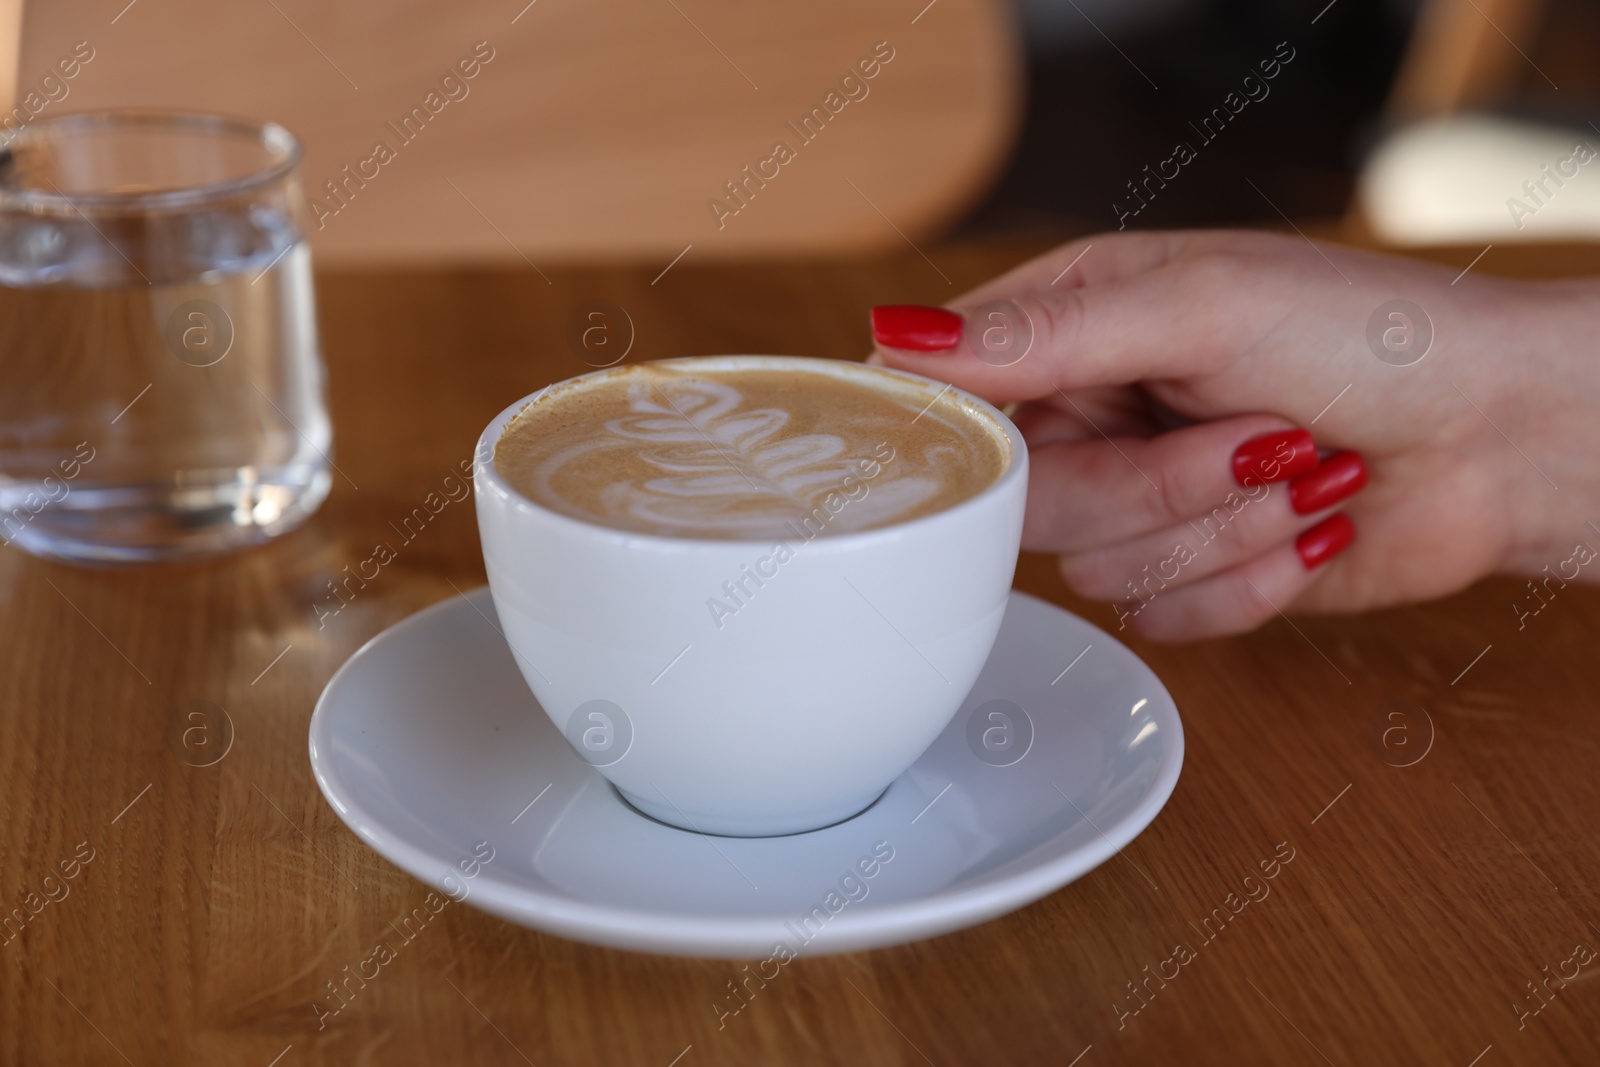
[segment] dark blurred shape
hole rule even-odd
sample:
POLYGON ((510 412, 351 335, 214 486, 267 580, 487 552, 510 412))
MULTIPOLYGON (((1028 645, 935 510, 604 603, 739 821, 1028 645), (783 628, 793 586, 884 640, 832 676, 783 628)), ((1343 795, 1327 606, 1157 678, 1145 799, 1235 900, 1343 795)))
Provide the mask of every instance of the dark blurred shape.
POLYGON ((1288 3, 1284 0, 1152 0, 1149 22, 1132 26, 1124 14, 1114 20, 1083 0, 1033 0, 1027 116, 1012 164, 989 197, 964 223, 959 234, 1067 235, 1105 229, 1189 227, 1339 217, 1346 212, 1365 143, 1377 127, 1415 16, 1405 0, 1338 0, 1288 3), (1181 141, 1195 153, 1164 185, 1149 179, 1170 158, 1181 141), (1059 31, 1076 18, 1083 31, 1060 42, 1061 33, 1042 32, 1033 5, 1055 8, 1049 27, 1059 31), (1232 94, 1237 113, 1206 128, 1203 121, 1232 94), (1292 51, 1292 58, 1267 82, 1259 64, 1292 51), (1147 204, 1141 210, 1130 181, 1147 204))

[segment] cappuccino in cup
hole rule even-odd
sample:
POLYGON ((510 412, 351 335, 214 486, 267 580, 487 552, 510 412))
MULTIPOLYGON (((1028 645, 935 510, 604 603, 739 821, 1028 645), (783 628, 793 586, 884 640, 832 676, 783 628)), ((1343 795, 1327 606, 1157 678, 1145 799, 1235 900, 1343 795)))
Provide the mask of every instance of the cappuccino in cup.
POLYGON ((511 421, 495 447, 494 464, 513 489, 545 508, 606 527, 670 537, 757 541, 789 537, 800 527, 826 536, 879 528, 944 510, 978 494, 1002 473, 1009 457, 1001 428, 946 389, 942 392, 887 375, 846 378, 820 369, 774 368, 705 370, 692 363, 641 364, 562 384, 540 395, 511 421))
POLYGON ((691 831, 742 836, 789 834, 829 826, 864 810, 921 754, 960 709, 999 631, 1017 558, 1027 480, 1027 451, 1014 426, 990 404, 939 382, 855 363, 794 357, 724 356, 673 360, 595 372, 512 403, 485 429, 475 455, 476 502, 484 558, 501 632, 540 706, 579 754, 644 814, 691 831))

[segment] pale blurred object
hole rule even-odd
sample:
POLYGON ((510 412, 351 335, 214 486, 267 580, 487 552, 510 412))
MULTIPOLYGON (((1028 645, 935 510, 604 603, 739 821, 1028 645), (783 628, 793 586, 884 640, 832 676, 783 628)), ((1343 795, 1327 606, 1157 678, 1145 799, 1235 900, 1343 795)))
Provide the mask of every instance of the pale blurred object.
POLYGON ((271 120, 295 131, 305 148, 305 191, 337 215, 312 212, 311 237, 319 261, 497 260, 510 263, 627 258, 666 264, 692 244, 689 261, 761 254, 888 250, 934 235, 979 197, 1004 163, 1020 112, 1021 59, 1010 10, 1003 0, 940 0, 885 10, 844 0, 773 6, 721 0, 618 0, 604 5, 514 1, 491 7, 408 0, 373 7, 350 0, 298 0, 220 5, 204 0, 165 0, 128 5, 57 0, 29 5, 23 27, 23 84, 84 37, 97 49, 91 76, 77 79, 63 108, 153 106, 215 111, 271 120), (797 156, 762 184, 743 176, 771 158, 777 141, 786 141, 797 156), (729 181, 753 191, 737 215, 719 218, 711 203, 729 200, 729 181), (807 143, 791 127, 825 107, 823 130, 807 143), (394 131, 423 106, 414 141, 394 131), (396 159, 372 163, 378 141, 387 141, 396 159), (864 80, 857 65, 878 55, 877 73, 864 80), (328 196, 329 181, 345 190, 342 207, 328 196))
POLYGON ((1600 159, 1595 158, 1600 135, 1485 116, 1469 115, 1420 121, 1391 134, 1369 159, 1360 178, 1359 202, 1364 221, 1383 242, 1414 245, 1508 241, 1545 241, 1600 237, 1600 159))
POLYGON ((22 12, 22 0, 0 0, 0 114, 11 111, 15 103, 17 82, 22 12))
POLYGON ((1550 16, 1547 0, 1425 0, 1385 109, 1392 129, 1370 154, 1359 176, 1353 226, 1390 245, 1438 245, 1456 243, 1575 240, 1600 236, 1600 164, 1595 158, 1600 130, 1539 124, 1483 112, 1515 100, 1520 85, 1556 86, 1538 60, 1537 43, 1550 16))

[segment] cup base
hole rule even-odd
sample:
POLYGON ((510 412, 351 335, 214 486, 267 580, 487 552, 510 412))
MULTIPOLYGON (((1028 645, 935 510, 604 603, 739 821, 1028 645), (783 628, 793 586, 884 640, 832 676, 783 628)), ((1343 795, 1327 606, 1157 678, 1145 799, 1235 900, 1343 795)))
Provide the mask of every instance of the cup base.
POLYGON ((784 837, 823 830, 849 821, 867 812, 888 792, 888 786, 875 793, 863 804, 851 803, 839 811, 829 811, 812 818, 792 819, 743 819, 729 820, 713 816, 694 818, 673 805, 652 803, 612 783, 612 787, 626 805, 647 818, 672 828, 703 835, 740 838, 784 837))

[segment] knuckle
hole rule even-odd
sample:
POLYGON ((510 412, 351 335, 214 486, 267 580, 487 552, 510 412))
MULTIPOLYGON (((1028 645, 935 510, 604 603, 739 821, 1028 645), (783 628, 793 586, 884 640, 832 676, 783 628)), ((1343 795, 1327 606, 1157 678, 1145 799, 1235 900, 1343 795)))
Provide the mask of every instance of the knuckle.
POLYGON ((1219 544, 1231 556, 1242 560, 1251 558, 1275 547, 1296 534, 1304 523, 1285 507, 1271 510, 1250 506, 1249 499, 1235 496, 1234 500, 1243 502, 1236 513, 1224 503, 1203 514, 1206 532, 1223 539, 1219 544))
POLYGON ((1082 295, 1079 289, 1066 289, 1047 292, 1020 302, 1025 311, 1033 320, 1036 343, 1042 342, 1046 348, 1057 351, 1066 351, 1076 347, 1083 330, 1086 313, 1082 295))
POLYGON ((1276 613, 1276 609, 1259 595, 1252 586, 1241 577, 1224 584, 1225 593, 1218 607, 1217 615, 1228 622, 1227 633, 1244 633, 1256 629, 1271 619, 1276 613))
POLYGON ((1236 292, 1256 267, 1258 261, 1253 257, 1235 248, 1214 248, 1200 252, 1185 260, 1182 267, 1184 280, 1202 293, 1221 295, 1236 292))
POLYGON ((1175 464, 1161 464, 1155 468, 1153 477, 1154 491, 1150 506, 1152 518, 1165 523, 1179 524, 1204 508, 1195 500, 1195 486, 1193 480, 1175 464))
POLYGON ((1125 595, 1124 582, 1120 582, 1107 566, 1103 554, 1095 552, 1064 555, 1059 558, 1058 565, 1060 573, 1067 584, 1078 596, 1093 600, 1113 600, 1125 595))
POLYGON ((1160 643, 1171 643, 1183 640, 1191 635, 1181 620, 1174 620, 1167 612, 1158 612, 1153 605, 1149 610, 1142 611, 1126 620, 1128 627, 1143 640, 1160 643))

